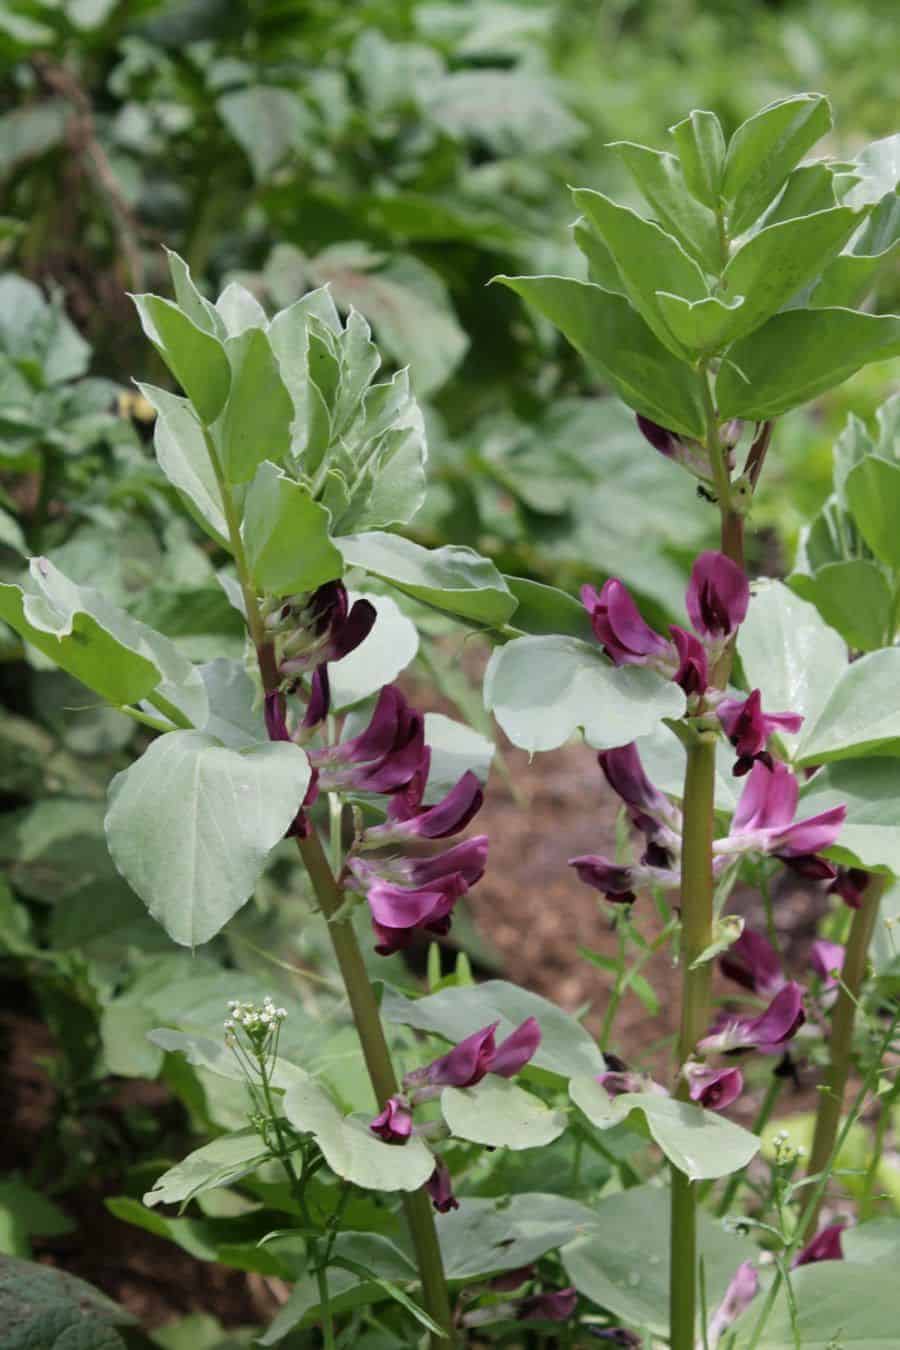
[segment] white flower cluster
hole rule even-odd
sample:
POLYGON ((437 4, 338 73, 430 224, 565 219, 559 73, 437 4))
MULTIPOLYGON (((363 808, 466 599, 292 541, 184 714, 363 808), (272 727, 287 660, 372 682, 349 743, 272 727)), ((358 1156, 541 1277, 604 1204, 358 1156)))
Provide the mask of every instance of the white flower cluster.
POLYGON ((788 1166, 804 1156, 806 1151, 803 1147, 796 1147, 791 1143, 789 1133, 784 1130, 780 1130, 773 1137, 774 1159, 776 1166, 788 1166))
POLYGON ((242 1028, 249 1033, 256 1036, 278 1029, 287 1016, 287 1010, 282 1007, 275 1007, 272 997, 266 994, 261 1005, 232 999, 228 1001, 229 1017, 223 1022, 227 1040, 238 1030, 242 1028))

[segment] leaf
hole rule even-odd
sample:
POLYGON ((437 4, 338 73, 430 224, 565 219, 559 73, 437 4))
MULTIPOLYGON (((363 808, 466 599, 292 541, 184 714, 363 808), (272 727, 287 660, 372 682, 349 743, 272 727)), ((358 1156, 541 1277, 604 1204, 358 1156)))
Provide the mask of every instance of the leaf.
POLYGON ((623 401, 638 412, 677 433, 700 439, 704 433, 704 417, 700 385, 696 377, 685 365, 664 348, 627 300, 590 283, 559 276, 510 277, 501 275, 495 279, 521 295, 539 313, 551 321, 594 369, 610 382, 623 401))
MULTIPOLYGON (((224 1040, 190 1034, 154 1025, 146 1034, 151 1044, 168 1053, 183 1053, 188 1063, 234 1081, 242 1082, 246 1081, 246 1074, 232 1050, 226 1046, 224 1040)), ((286 1088, 299 1081, 306 1081, 308 1075, 301 1069, 279 1056, 272 1065, 270 1081, 276 1088, 286 1088)), ((159 1018, 159 1011, 142 1003, 138 1005, 141 1012, 155 1020, 159 1018)), ((222 1005, 218 1005, 217 1012, 221 1011, 222 1005)))
POLYGON ((542 1100, 508 1080, 489 1075, 473 1088, 445 1088, 441 1095, 441 1110, 453 1137, 492 1147, 507 1147, 513 1150, 522 1150, 549 1144, 561 1134, 566 1126, 565 1114, 547 1107, 542 1100))
POLYGON ((196 326, 218 338, 223 339, 227 336, 227 330, 214 304, 200 293, 193 281, 189 266, 178 254, 164 246, 178 306, 196 326))
POLYGON ((515 640, 493 652, 484 680, 484 702, 514 744, 532 752, 554 749, 566 743, 580 727, 588 744, 596 749, 621 745, 648 733, 662 717, 680 717, 685 700, 678 686, 651 671, 636 666, 614 668, 597 648, 570 637, 528 637, 515 640))
POLYGON ((868 546, 878 559, 894 570, 900 569, 900 540, 896 524, 900 516, 900 465, 874 456, 865 456, 848 474, 844 486, 844 493, 855 523, 868 546))
POLYGON ((724 419, 736 416, 761 420, 775 417, 836 386, 867 364, 900 355, 900 316, 863 314, 839 308, 793 309, 774 316, 751 336, 734 345, 722 367, 715 386, 719 416, 724 419))
POLYGON ((691 1180, 717 1178, 739 1170, 747 1164, 760 1148, 760 1138, 722 1116, 691 1103, 654 1093, 623 1093, 611 1098, 593 1077, 576 1077, 571 1080, 569 1090, 571 1098, 592 1123, 603 1129, 627 1122, 633 1113, 643 1117, 650 1135, 670 1161, 691 1180))
POLYGON ((351 606, 357 599, 367 599, 375 606, 377 617, 374 626, 363 642, 347 656, 329 666, 331 705, 334 711, 344 710, 379 692, 383 686, 392 682, 415 658, 419 644, 418 631, 410 619, 405 616, 390 595, 351 591, 347 594, 351 606))
POLYGON ((70 105, 65 98, 47 98, 12 110, 0 116, 0 178, 5 179, 20 165, 57 147, 63 142, 70 113, 70 105))
POLYGON ((715 210, 719 208, 720 192, 726 154, 726 144, 721 125, 715 113, 703 110, 693 110, 686 118, 669 129, 675 140, 686 186, 698 201, 715 210))
MULTIPOLYGON (((784 1286, 767 1320, 762 1336, 756 1343, 759 1350, 793 1350, 799 1344, 806 1350, 881 1350, 891 1350, 897 1341, 896 1302, 896 1269, 892 1261, 870 1266, 848 1261, 807 1264, 791 1272, 790 1281, 795 1314, 791 1310, 784 1286)), ((746 1350, 759 1313, 759 1308, 754 1302, 734 1328, 737 1334, 736 1350, 746 1350)))
POLYGON ((0 584, 0 614, 24 639, 61 668, 117 706, 138 702, 156 690, 194 721, 205 722, 207 708, 205 691, 198 673, 170 640, 111 605, 99 591, 70 582, 47 558, 36 557, 30 563, 31 586, 27 591, 13 584, 0 584))
POLYGON ((504 575, 504 580, 517 601, 513 626, 524 634, 540 636, 566 635, 590 641, 593 636, 589 615, 581 602, 566 592, 554 587, 525 578, 504 575))
POLYGON ((470 1281, 479 1276, 527 1265, 576 1236, 585 1235, 587 1242, 598 1233, 594 1211, 581 1203, 562 1196, 537 1192, 515 1194, 494 1199, 460 1197, 459 1209, 442 1216, 437 1228, 447 1279, 470 1281))
POLYGON ((682 349, 661 317, 656 292, 669 292, 692 301, 705 299, 709 294, 703 272, 672 235, 653 222, 645 219, 629 208, 621 206, 602 194, 584 189, 575 189, 572 194, 576 207, 584 213, 603 239, 615 262, 631 302, 662 343, 677 357, 682 357, 682 349))
POLYGON ((264 182, 293 149, 301 145, 305 134, 311 129, 312 119, 302 99, 291 89, 260 85, 252 85, 247 88, 226 93, 217 100, 218 111, 237 142, 248 156, 257 182, 264 182))
POLYGON ((330 512, 312 498, 308 488, 290 477, 267 459, 257 468, 244 500, 241 530, 250 571, 258 589, 278 597, 314 589, 342 575, 344 560, 329 538, 330 512))
POLYGON ((119 870, 174 941, 187 946, 202 944, 214 936, 249 898, 273 847, 280 841, 297 812, 309 782, 310 770, 305 754, 287 741, 256 746, 240 753, 198 732, 171 732, 152 743, 141 758, 111 781, 106 826, 109 849, 119 870))
POLYGON ((795 752, 802 736, 814 726, 829 696, 835 681, 846 667, 846 650, 840 638, 823 620, 813 607, 793 594, 785 585, 776 581, 760 581, 754 585, 747 616, 738 632, 737 647, 749 689, 758 688, 762 691, 764 709, 769 712, 795 711, 804 717, 804 724, 799 734, 780 732, 779 736, 791 753, 795 752))
MULTIPOLYGON (((130 1196, 114 1196, 105 1201, 107 1210, 117 1219, 164 1239, 201 1261, 219 1262, 223 1266, 280 1278, 291 1277, 293 1262, 280 1261, 270 1248, 259 1246, 261 1223, 255 1215, 221 1218, 170 1217, 146 1206, 130 1196)), ((222 1343, 218 1340, 208 1350, 223 1350, 222 1343)), ((196 1341, 190 1345, 190 1350, 198 1350, 196 1341)), ((230 1350, 226 1341, 224 1350, 230 1350)))
POLYGON ((253 294, 238 282, 232 280, 217 299, 215 307, 216 313, 228 337, 238 337, 250 328, 266 329, 268 325, 267 316, 262 306, 253 294))
POLYGON ((693 198, 687 190, 681 166, 675 156, 631 142, 621 141, 612 143, 607 147, 615 151, 624 163, 650 206, 665 228, 670 229, 707 272, 718 272, 721 262, 721 253, 718 228, 714 211, 693 198))
MULTIPOLYGON (((566 1272, 581 1294, 625 1323, 647 1330, 652 1336, 669 1337, 670 1236, 670 1196, 667 1188, 650 1185, 639 1186, 601 1198, 596 1207, 596 1229, 563 1247, 560 1254, 566 1272)), ((708 1308, 717 1307, 741 1261, 754 1260, 759 1252, 752 1240, 730 1233, 701 1210, 698 1214, 698 1248, 703 1260, 708 1308)))
POLYGON ((860 152, 853 163, 854 173, 861 177, 862 181, 851 188, 844 199, 848 205, 855 206, 877 203, 888 193, 896 191, 900 182, 900 132, 871 143, 860 152))
POLYGON ((885 196, 868 215, 842 253, 832 261, 812 290, 810 301, 812 305, 856 307, 876 284, 880 273, 895 256, 900 248, 900 197, 895 191, 885 196))
POLYGON ((188 401, 154 386, 140 383, 136 386, 157 412, 154 434, 154 447, 160 468, 169 480, 185 497, 200 520, 223 546, 228 548, 228 529, 220 490, 202 429, 188 401))
POLYGON ((853 559, 820 566, 811 577, 796 573, 789 580, 798 594, 815 605, 825 621, 831 625, 849 645, 862 651, 875 651, 893 638, 893 596, 882 569, 876 562, 862 559, 853 559))
POLYGON ((197 668, 206 688, 209 707, 208 719, 198 729, 231 749, 240 750, 268 739, 258 689, 241 661, 220 657, 197 668))
POLYGON ((801 796, 798 814, 811 815, 838 805, 846 805, 847 815, 836 844, 827 853, 839 861, 866 868, 885 868, 900 876, 900 835, 897 828, 897 801, 900 796, 900 759, 874 756, 867 759, 855 759, 827 765, 817 773, 801 796))
POLYGON ((688 302, 683 297, 660 291, 655 297, 660 310, 671 330, 684 347, 696 352, 709 353, 720 349, 731 341, 732 331, 741 318, 740 313, 744 304, 744 296, 735 296, 729 303, 715 296, 688 302))
POLYGON ((135 1326, 136 1318, 85 1281, 58 1269, 0 1254, 0 1325, 4 1333, 4 1350, 124 1350, 124 1342, 115 1329, 116 1325, 135 1326))
POLYGON ((193 1152, 158 1178, 150 1191, 143 1196, 144 1204, 151 1207, 160 1204, 184 1203, 205 1191, 228 1185, 253 1171, 270 1156, 270 1150, 256 1130, 247 1129, 221 1137, 193 1152))
POLYGON ((502 577, 493 564, 467 547, 450 546, 429 550, 401 536, 377 531, 345 536, 334 541, 348 564, 359 567, 390 582, 403 592, 442 611, 489 626, 503 625, 515 610, 515 601, 502 577))
POLYGON ((211 334, 200 328, 174 303, 152 294, 132 296, 145 334, 153 343, 205 423, 209 425, 218 417, 228 398, 232 377, 228 359, 221 343, 211 334))
POLYGON ((290 449, 294 405, 280 374, 278 362, 265 332, 251 327, 241 334, 226 341, 225 348, 231 371, 231 391, 221 421, 215 431, 223 471, 228 481, 235 484, 251 480, 259 464, 268 459, 275 461, 284 460, 290 449))
POLYGON ((500 1021, 496 1036, 500 1041, 529 1016, 535 1017, 541 1027, 541 1043, 529 1064, 564 1078, 578 1074, 602 1074, 605 1070, 604 1060, 592 1036, 574 1019, 548 1000, 504 981, 490 980, 475 986, 445 990, 411 1001, 390 988, 385 989, 380 1010, 386 1020, 437 1034, 454 1043, 490 1023, 500 1021))
POLYGON ((896 696, 900 674, 900 648, 889 648, 867 654, 845 667, 834 684, 830 696, 815 721, 804 728, 799 754, 800 764, 815 764, 887 750, 900 742, 900 709, 896 696))
POLYGON ((320 1086, 309 1079, 289 1087, 284 1096, 284 1112, 292 1126, 301 1133, 312 1133, 328 1164, 337 1175, 361 1187, 382 1191, 413 1191, 422 1186, 434 1170, 435 1159, 421 1138, 413 1136, 403 1145, 392 1145, 384 1142, 371 1132, 367 1121, 343 1115, 320 1086))
POLYGON ((444 76, 429 90, 425 106, 426 114, 448 135, 458 138, 470 137, 484 144, 498 156, 516 155, 524 151, 533 156, 557 152, 583 137, 586 129, 565 107, 555 95, 549 82, 523 70, 456 70, 444 76))
POLYGON ((728 227, 732 236, 740 234, 752 224, 776 195, 790 172, 810 148, 832 128, 829 101, 821 94, 803 94, 773 102, 738 127, 728 146, 722 184, 722 194, 728 204, 728 227))
POLYGON ((753 235, 730 259, 721 277, 722 287, 729 295, 745 297, 739 312, 734 313, 728 332, 728 341, 735 341, 752 333, 818 276, 847 241, 859 224, 859 213, 847 207, 836 207, 792 220, 772 224, 753 235))
POLYGON ((431 752, 428 775, 423 800, 427 804, 433 804, 441 800, 467 771, 474 772, 483 784, 487 781, 495 750, 493 742, 474 729, 440 713, 425 713, 425 740, 431 752))

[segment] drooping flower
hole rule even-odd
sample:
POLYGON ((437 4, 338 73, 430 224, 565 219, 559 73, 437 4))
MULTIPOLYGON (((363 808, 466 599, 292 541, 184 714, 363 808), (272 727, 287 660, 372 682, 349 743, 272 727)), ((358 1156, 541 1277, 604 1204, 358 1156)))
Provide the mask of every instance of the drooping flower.
POLYGON ((404 1087, 412 1090, 416 1101, 426 1100, 436 1094, 430 1090, 448 1086, 461 1088, 474 1086, 490 1073, 507 1078, 514 1076, 530 1061, 540 1044, 541 1036, 539 1025, 534 1017, 529 1017, 498 1045, 494 1042, 498 1020, 469 1035, 451 1050, 429 1064, 411 1072, 404 1077, 404 1087))
POLYGON ((568 864, 574 868, 581 881, 599 891, 611 902, 629 904, 635 902, 637 889, 645 886, 658 885, 669 890, 679 883, 679 872, 666 867, 643 864, 627 866, 616 863, 600 855, 582 855, 568 860, 568 864))
POLYGON ((265 693, 264 706, 264 719, 268 738, 272 741, 287 741, 291 739, 287 726, 286 715, 286 700, 284 694, 280 691, 265 693))
POLYGON ((436 1158, 435 1169, 424 1185, 430 1197, 434 1208, 438 1213, 446 1213, 451 1210, 459 1208, 459 1204, 453 1192, 452 1177, 446 1164, 441 1158, 436 1158))
POLYGON ((393 1096, 387 1100, 384 1108, 370 1123, 369 1129, 387 1143, 402 1144, 407 1142, 412 1132, 412 1115, 409 1105, 403 1097, 393 1096))
POLYGON ((797 870, 821 880, 834 875, 834 868, 817 854, 835 843, 846 815, 846 806, 840 805, 795 822, 799 791, 797 780, 787 765, 775 761, 771 770, 757 762, 750 771, 735 812, 728 837, 715 842, 713 851, 720 855, 753 852, 772 854, 797 870))
POLYGON ((763 997, 772 997, 787 983, 778 954, 764 936, 745 928, 737 939, 719 958, 719 964, 723 973, 746 989, 763 997))
POLYGON ((609 784, 632 812, 632 818, 637 822, 642 817, 647 817, 674 830, 681 829, 681 813, 658 788, 651 783, 645 772, 636 746, 633 742, 623 746, 599 752, 598 761, 609 784))
POLYGON ((449 931, 452 911, 456 903, 468 889, 464 877, 457 871, 436 879, 424 888, 410 888, 393 884, 372 873, 363 883, 377 941, 375 949, 378 954, 389 955, 410 945, 419 929, 441 936, 449 931))
POLYGON ((730 1051, 755 1048, 765 1052, 782 1046, 790 1040, 805 1020, 802 987, 794 981, 789 981, 774 997, 767 1008, 758 1016, 745 1016, 723 1013, 715 1021, 710 1031, 698 1044, 698 1049, 704 1053, 730 1051))
POLYGON ((424 717, 411 707, 400 690, 393 684, 382 689, 368 726, 360 735, 328 747, 307 751, 310 762, 319 770, 321 787, 325 790, 344 789, 390 794, 407 787, 422 767, 427 754, 424 717))
POLYGON ((823 1228, 802 1248, 795 1258, 793 1267, 818 1262, 843 1259, 842 1242, 842 1233, 846 1225, 842 1223, 834 1223, 823 1228))
POLYGON ((702 1107, 712 1110, 724 1110, 739 1097, 743 1089, 743 1078, 739 1069, 733 1067, 723 1068, 714 1068, 695 1061, 689 1061, 682 1069, 689 1086, 689 1094, 692 1100, 698 1102, 702 1107))
POLYGON ((670 645, 645 622, 626 587, 615 577, 605 582, 599 593, 592 585, 584 585, 581 589, 582 601, 589 614, 594 633, 610 660, 617 666, 630 664, 645 665, 652 658, 667 658, 670 645))
POLYGON ((721 1338, 724 1331, 734 1323, 749 1306, 759 1290, 759 1280, 755 1267, 749 1262, 742 1262, 729 1284, 722 1301, 710 1320, 705 1338, 710 1350, 714 1350, 721 1338))
POLYGON ((330 705, 330 686, 327 665, 340 660, 358 647, 370 633, 377 616, 375 608, 367 599, 357 599, 351 608, 343 582, 336 580, 325 584, 313 592, 291 597, 265 618, 265 625, 274 636, 278 669, 283 676, 311 673, 311 687, 302 726, 308 729, 317 725, 327 717, 330 705))
POLYGON ((838 977, 842 970, 845 957, 845 949, 843 945, 831 942, 824 939, 817 939, 812 943, 809 958, 810 967, 824 982, 825 988, 832 988, 838 984, 838 977))
POLYGON ((828 894, 837 894, 852 909, 860 908, 865 890, 871 878, 868 872, 860 868, 847 868, 839 867, 835 877, 828 889, 828 894))
POLYGON ((421 799, 413 805, 407 795, 398 793, 391 799, 386 823, 366 829, 362 846, 379 847, 387 843, 401 843, 444 838, 454 834, 465 828, 483 804, 483 789, 477 776, 471 771, 467 771, 441 801, 430 807, 421 804, 421 799))
POLYGON ((729 638, 744 620, 749 603, 749 586, 743 569, 721 552, 708 551, 699 555, 693 566, 686 596, 687 611, 695 632, 708 639, 721 640, 729 638))
POLYGON ((672 637, 677 658, 677 665, 672 678, 682 689, 687 696, 704 694, 708 684, 708 659, 706 650, 699 638, 676 625, 672 625, 669 630, 672 637))
POLYGON ((679 436, 641 414, 636 415, 637 426, 647 441, 657 450, 668 458, 674 458, 680 443, 679 436))
POLYGON ((722 699, 717 706, 716 713, 729 740, 736 750, 737 758, 733 771, 734 776, 739 777, 749 772, 755 761, 762 762, 767 768, 772 769, 772 759, 766 748, 769 737, 781 730, 791 733, 799 732, 803 719, 801 715, 790 713, 765 714, 762 710, 760 690, 754 689, 745 699, 733 698, 722 699))
POLYGON ((579 1297, 574 1285, 558 1291, 536 1293, 520 1301, 516 1309, 517 1320, 536 1319, 560 1322, 568 1321, 574 1312, 579 1297))

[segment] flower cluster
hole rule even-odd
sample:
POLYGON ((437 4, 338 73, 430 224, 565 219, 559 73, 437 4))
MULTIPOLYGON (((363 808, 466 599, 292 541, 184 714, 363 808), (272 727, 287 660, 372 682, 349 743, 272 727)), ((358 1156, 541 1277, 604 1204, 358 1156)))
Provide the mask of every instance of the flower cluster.
MULTIPOLYGON (((428 1064, 405 1075, 401 1092, 390 1097, 382 1110, 370 1123, 370 1129, 386 1143, 404 1145, 417 1129, 413 1123, 413 1111, 416 1106, 438 1097, 445 1087, 467 1088, 477 1085, 488 1073, 510 1079, 529 1062, 539 1047, 541 1039, 540 1028, 535 1018, 529 1017, 497 1045, 495 1034, 500 1021, 486 1025, 461 1041, 451 1050, 428 1064)), ((458 1207, 453 1193, 450 1173, 443 1161, 437 1158, 435 1170, 427 1185, 434 1206, 440 1213, 458 1207)), ((430 1132, 431 1126, 420 1127, 422 1133, 430 1132)))
POLYGON ((248 1082, 252 1085, 259 1076, 264 1076, 276 1059, 281 1028, 287 1016, 287 1009, 276 1006, 271 996, 266 994, 261 1004, 234 999, 227 1001, 228 1016, 224 1022, 225 1044, 234 1054, 248 1082))

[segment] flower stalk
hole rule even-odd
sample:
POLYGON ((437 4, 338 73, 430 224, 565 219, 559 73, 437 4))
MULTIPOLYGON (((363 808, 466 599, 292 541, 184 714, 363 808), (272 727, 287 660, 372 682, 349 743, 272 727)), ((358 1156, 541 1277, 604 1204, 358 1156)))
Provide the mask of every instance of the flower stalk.
MULTIPOLYGON (((818 1107, 808 1171, 809 1177, 825 1172, 833 1152, 838 1133, 851 1064, 856 1013, 867 964, 868 952, 887 879, 877 874, 868 883, 859 908, 854 911, 842 970, 839 994, 833 1011, 829 1062, 825 1075, 818 1107)), ((809 1215, 806 1227, 806 1240, 810 1240, 817 1230, 822 1198, 821 1194, 818 1203, 809 1215)))

